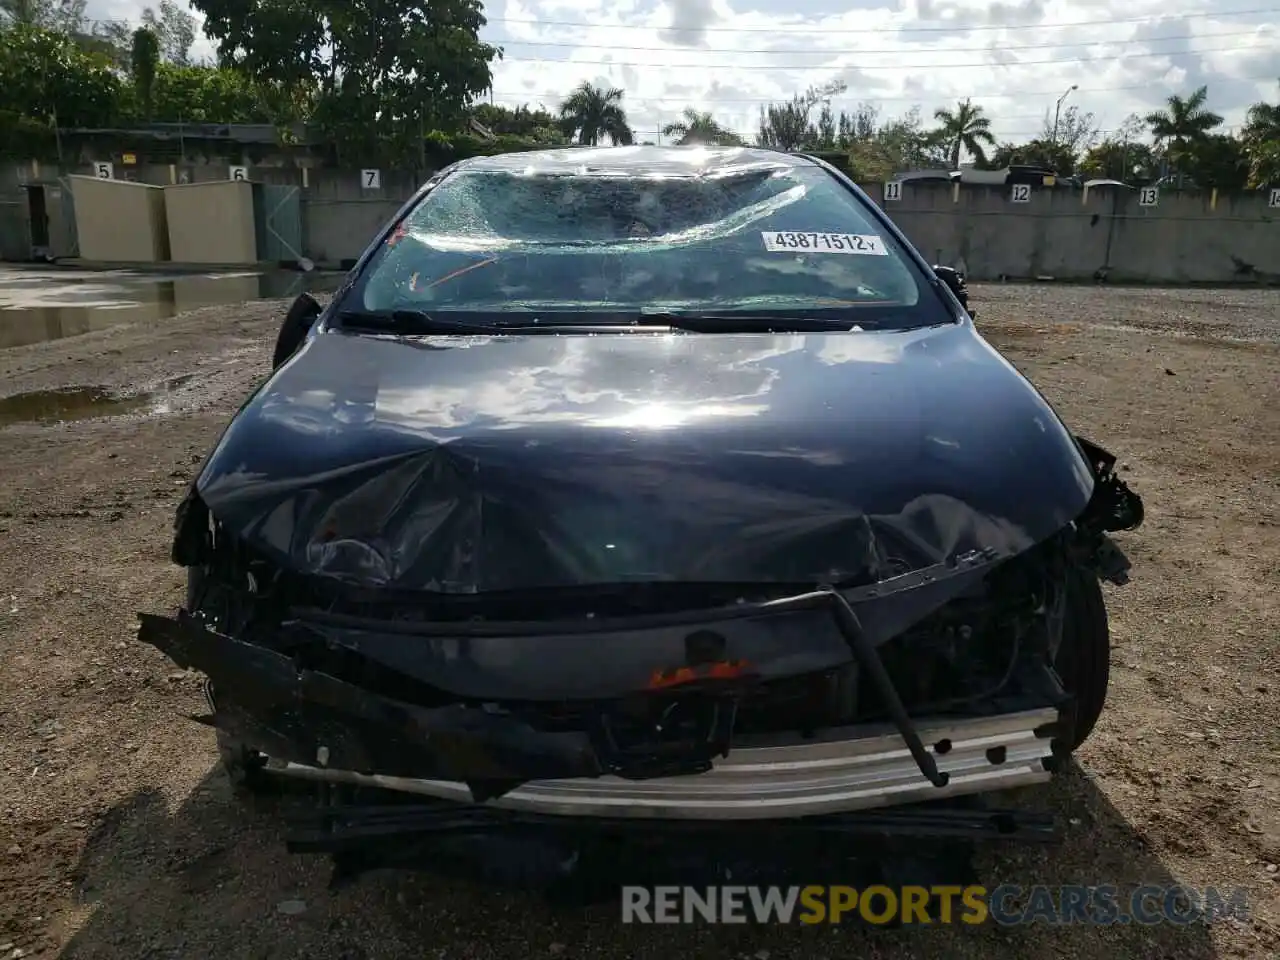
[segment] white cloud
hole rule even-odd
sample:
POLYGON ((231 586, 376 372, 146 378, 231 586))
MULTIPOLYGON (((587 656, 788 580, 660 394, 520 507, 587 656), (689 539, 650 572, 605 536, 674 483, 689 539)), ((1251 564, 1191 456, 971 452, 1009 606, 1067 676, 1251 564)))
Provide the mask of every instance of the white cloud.
MULTIPOLYGON (((985 107, 1001 140, 1033 137, 1060 94, 1076 83, 1067 103, 1095 113, 1103 129, 1114 129, 1131 113, 1148 113, 1172 93, 1186 94, 1200 84, 1209 85, 1209 107, 1224 116, 1229 127, 1239 126, 1250 103, 1275 97, 1280 68, 1280 17, 1261 0, 998 0, 598 0, 493 0, 487 7, 486 39, 505 47, 506 58, 495 66, 494 102, 555 108, 565 93, 582 80, 623 88, 631 125, 647 140, 689 106, 712 111, 721 123, 747 135, 754 133, 761 104, 784 100, 810 85, 842 78, 849 92, 833 106, 851 108, 864 99, 878 106, 884 118, 920 105, 925 114, 968 95, 985 107)), ((91 15, 136 18, 144 3, 139 0, 90 0, 91 15)), ((201 36, 196 54, 211 55, 210 44, 201 36)))

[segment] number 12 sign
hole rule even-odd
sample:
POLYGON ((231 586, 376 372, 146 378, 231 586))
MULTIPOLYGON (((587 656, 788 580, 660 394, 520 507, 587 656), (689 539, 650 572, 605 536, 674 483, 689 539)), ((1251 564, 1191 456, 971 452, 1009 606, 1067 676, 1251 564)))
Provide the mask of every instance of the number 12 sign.
POLYGON ((1030 202, 1031 196, 1031 185, 1025 184, 1013 184, 1011 192, 1011 201, 1017 203, 1026 203, 1030 202))
POLYGON ((1269 203, 1269 207, 1274 208, 1280 208, 1280 188, 1273 188, 1270 190, 1269 203))

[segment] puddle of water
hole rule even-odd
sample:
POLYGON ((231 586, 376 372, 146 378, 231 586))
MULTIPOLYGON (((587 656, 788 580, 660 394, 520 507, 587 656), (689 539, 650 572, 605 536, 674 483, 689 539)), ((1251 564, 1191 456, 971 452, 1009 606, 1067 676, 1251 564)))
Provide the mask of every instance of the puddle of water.
POLYGON ((305 291, 330 293, 342 280, 335 274, 270 273, 233 273, 177 276, 110 271, 98 273, 12 268, 0 269, 0 349, 66 338, 127 323, 157 322, 194 308, 269 298, 289 298, 305 291))
POLYGON ((146 409, 153 402, 150 394, 125 397, 114 395, 101 387, 84 387, 24 393, 0 399, 0 426, 18 423, 49 423, 73 421, 131 413, 146 409))
POLYGON ((156 390, 125 396, 101 386, 76 387, 21 393, 0 399, 0 426, 22 423, 59 423, 117 416, 134 413, 160 414, 169 411, 168 396, 173 390, 194 378, 193 374, 168 379, 156 390))

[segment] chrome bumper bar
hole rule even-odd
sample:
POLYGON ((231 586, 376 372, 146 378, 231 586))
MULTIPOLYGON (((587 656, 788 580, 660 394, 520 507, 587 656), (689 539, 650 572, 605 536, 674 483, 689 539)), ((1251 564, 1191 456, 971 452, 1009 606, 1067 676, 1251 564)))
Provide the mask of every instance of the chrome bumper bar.
MULTIPOLYGON (((1043 782, 1051 777, 1044 761, 1051 756, 1050 739, 1035 732, 1058 719, 1057 710, 1047 708, 965 721, 916 721, 920 736, 941 770, 951 775, 945 787, 934 787, 923 775, 900 734, 890 728, 846 728, 838 738, 766 743, 743 743, 705 774, 638 781, 613 778, 532 781, 488 803, 491 807, 546 815, 696 820, 761 820, 848 812, 1005 789, 1043 782)), ((363 774, 308 765, 268 762, 266 770, 284 776, 378 788, 470 803, 470 792, 463 783, 363 774)))

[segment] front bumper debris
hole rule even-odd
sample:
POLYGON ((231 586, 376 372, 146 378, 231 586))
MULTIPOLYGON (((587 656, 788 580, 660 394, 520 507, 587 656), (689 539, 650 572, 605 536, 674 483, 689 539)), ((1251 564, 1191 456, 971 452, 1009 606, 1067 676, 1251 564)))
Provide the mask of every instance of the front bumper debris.
MULTIPOLYGON (((919 734, 949 781, 939 789, 924 778, 899 734, 891 729, 855 727, 832 731, 821 741, 801 741, 774 745, 742 743, 728 757, 716 760, 711 771, 700 775, 636 781, 609 776, 586 779, 558 779, 529 782, 489 801, 489 807, 517 812, 552 816, 633 819, 744 821, 816 816, 919 802, 1032 785, 1050 779, 1052 744, 1045 734, 1058 720, 1058 711, 1048 708, 973 720, 919 722, 919 734)), ((468 804, 472 800, 466 783, 366 774, 305 764, 269 761, 265 770, 282 776, 387 790, 468 804)))

